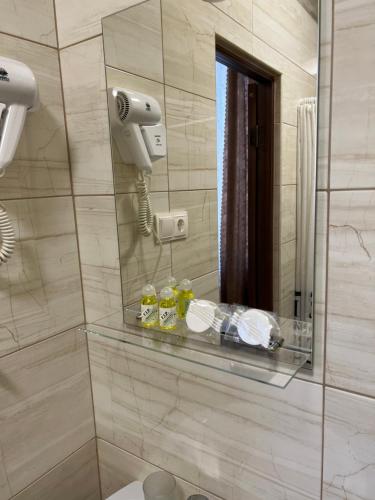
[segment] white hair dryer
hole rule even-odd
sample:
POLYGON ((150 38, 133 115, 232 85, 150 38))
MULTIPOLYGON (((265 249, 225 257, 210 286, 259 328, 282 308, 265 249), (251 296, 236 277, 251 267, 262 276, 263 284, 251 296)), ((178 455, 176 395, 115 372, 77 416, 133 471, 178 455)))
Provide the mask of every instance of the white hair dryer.
POLYGON ((166 136, 165 127, 161 122, 161 109, 159 103, 152 97, 140 93, 119 88, 108 88, 108 95, 109 113, 112 133, 120 154, 124 162, 128 164, 135 164, 139 169, 140 178, 137 184, 139 199, 139 210, 138 227, 141 234, 148 237, 152 231, 152 209, 145 176, 152 174, 152 162, 166 155, 166 136))
MULTIPOLYGON (((27 111, 35 110, 39 104, 37 84, 33 73, 30 68, 21 62, 0 56, 0 177, 4 176, 6 167, 10 164, 13 159, 21 136, 25 121, 27 111)), ((13 252, 15 244, 15 238, 14 231, 4 207, 0 204, 0 265, 8 260, 13 252)))

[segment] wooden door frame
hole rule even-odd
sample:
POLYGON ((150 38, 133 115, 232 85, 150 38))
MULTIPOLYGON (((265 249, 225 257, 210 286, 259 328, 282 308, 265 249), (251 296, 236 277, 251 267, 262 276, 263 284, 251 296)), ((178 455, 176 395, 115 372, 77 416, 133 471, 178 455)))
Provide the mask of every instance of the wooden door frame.
MULTIPOLYGON (((273 205, 274 179, 274 139, 275 131, 274 102, 275 80, 278 76, 264 65, 260 63, 250 56, 217 36, 216 41, 216 60, 248 76, 259 84, 258 100, 263 110, 262 115, 258 118, 262 125, 262 135, 258 149, 257 160, 257 191, 256 228, 257 235, 255 245, 256 272, 255 281, 256 285, 255 298, 256 307, 270 311, 274 311, 274 209, 273 205)), ((249 254, 249 259, 253 258, 249 254)))

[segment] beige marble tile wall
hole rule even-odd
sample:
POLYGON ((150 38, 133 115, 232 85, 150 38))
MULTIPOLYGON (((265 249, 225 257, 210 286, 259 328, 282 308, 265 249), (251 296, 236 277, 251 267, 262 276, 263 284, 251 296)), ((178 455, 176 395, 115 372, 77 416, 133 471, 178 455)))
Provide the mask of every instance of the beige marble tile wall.
MULTIPOLYGON (((111 493, 131 480, 142 477, 156 466, 175 472, 189 488, 202 488, 213 499, 242 500, 271 498, 318 499, 320 494, 320 476, 322 397, 321 386, 296 380, 285 393, 253 384, 236 386, 238 380, 228 380, 211 371, 192 373, 191 365, 167 366, 167 360, 137 351, 130 354, 115 344, 91 341, 91 353, 103 494, 111 493)), ((272 67, 282 75, 278 87, 281 104, 275 119, 281 132, 282 170, 280 182, 292 208, 295 182, 293 163, 297 103, 301 97, 315 94, 315 79, 301 65, 290 38, 281 36, 275 48, 267 37, 267 20, 262 12, 257 13, 260 20, 257 34, 253 29, 253 1, 225 1, 215 5, 199 0, 182 3, 170 0, 162 0, 163 18, 165 99, 163 95, 160 60, 152 57, 152 64, 142 64, 145 58, 133 53, 130 58, 108 57, 115 47, 125 42, 117 33, 125 19, 118 18, 113 25, 108 18, 104 24, 109 36, 106 46, 107 79, 110 85, 134 85, 145 92, 159 93, 168 132, 168 159, 155 167, 151 187, 153 202, 156 209, 184 206, 189 209, 193 232, 187 268, 186 248, 179 242, 166 246, 160 271, 160 282, 172 271, 180 278, 192 269, 197 294, 217 295, 215 164, 211 163, 215 150, 214 39, 216 33, 272 67), (202 252, 203 244, 213 250, 209 254, 202 252)), ((136 200, 133 169, 124 169, 115 149, 113 183, 105 89, 103 42, 99 18, 130 5, 127 1, 76 3, 57 0, 56 6, 73 180, 82 266, 83 284, 87 318, 91 321, 121 307, 119 265, 122 270, 126 301, 131 302, 137 297, 141 280, 150 273, 157 250, 152 241, 135 241, 136 200), (120 244, 130 258, 126 267, 122 265, 116 237, 115 190, 120 244)), ((295 230, 287 217, 283 223, 286 255, 294 252, 295 230)), ((157 19, 146 16, 144 23, 156 43, 157 19)), ((292 20, 288 18, 278 28, 281 34, 289 30, 292 20)), ((126 32, 137 34, 136 26, 128 22, 126 32)), ((273 26, 284 13, 281 9, 270 22, 273 26)), ((285 275, 293 282, 289 267, 285 265, 285 275)), ((297 5, 297 20, 301 21, 302 12, 297 5)), ((142 43, 137 43, 141 55, 144 50, 142 43)), ((277 8, 276 2, 270 2, 269 8, 277 8)), ((150 2, 151 11, 158 2, 150 2)))
POLYGON ((374 498, 375 416, 375 340, 374 291, 375 267, 374 263, 375 241, 374 225, 375 215, 374 163, 375 125, 374 117, 375 41, 375 3, 369 0, 363 2, 335 0, 334 5, 332 108, 330 165, 330 191, 328 285, 328 316, 327 321, 325 423, 323 500, 344 499, 348 498, 369 500, 374 498))
POLYGON ((99 498, 92 402, 86 340, 71 329, 84 322, 84 317, 75 220, 66 132, 53 0, 17 1, 1 0, 0 55, 23 61, 31 67, 38 82, 41 103, 40 110, 27 116, 25 128, 14 161, 0 182, 0 199, 8 211, 16 232, 17 243, 15 252, 8 264, 2 264, 0 271, 0 499, 21 498, 36 499, 99 498))

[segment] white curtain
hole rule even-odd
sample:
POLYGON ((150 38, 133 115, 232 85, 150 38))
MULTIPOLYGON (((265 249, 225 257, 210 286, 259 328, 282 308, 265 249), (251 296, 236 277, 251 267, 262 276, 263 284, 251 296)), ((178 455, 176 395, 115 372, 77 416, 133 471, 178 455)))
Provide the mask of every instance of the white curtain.
POLYGON ((296 300, 299 304, 298 319, 305 321, 311 321, 312 317, 314 261, 315 217, 316 157, 317 117, 317 105, 315 97, 301 99, 298 107, 297 130, 297 228, 296 283, 296 300))

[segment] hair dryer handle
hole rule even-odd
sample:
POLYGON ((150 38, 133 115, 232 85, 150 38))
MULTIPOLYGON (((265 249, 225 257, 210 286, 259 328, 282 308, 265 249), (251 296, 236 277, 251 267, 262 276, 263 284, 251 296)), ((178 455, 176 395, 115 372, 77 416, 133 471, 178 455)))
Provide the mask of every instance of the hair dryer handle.
POLYGON ((14 157, 22 132, 26 117, 27 109, 24 105, 17 104, 13 104, 6 108, 4 122, 2 125, 0 141, 0 176, 4 172, 5 168, 10 164, 14 157))
POLYGON ((152 174, 152 165, 148 151, 144 141, 140 126, 134 123, 129 123, 131 124, 126 125, 126 134, 129 141, 129 145, 131 150, 133 160, 136 166, 142 170, 144 170, 146 174, 152 174))

